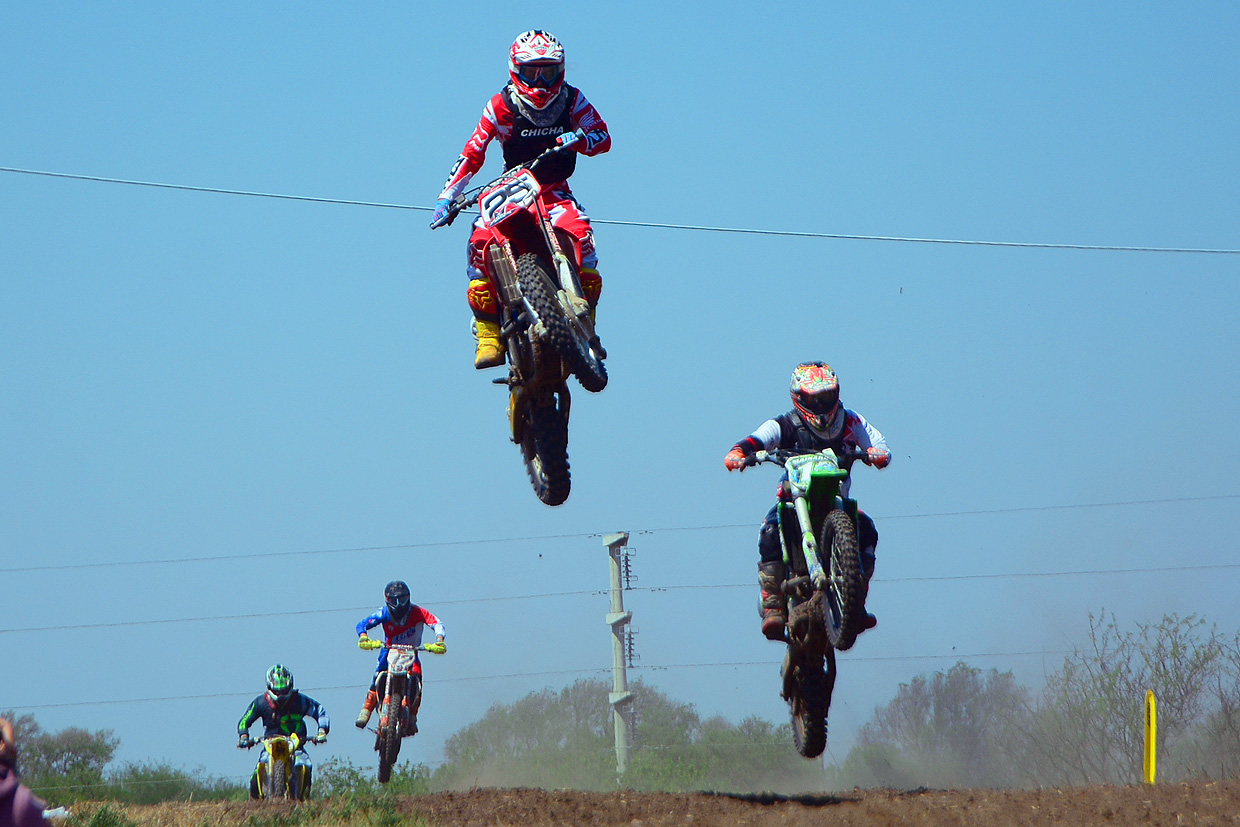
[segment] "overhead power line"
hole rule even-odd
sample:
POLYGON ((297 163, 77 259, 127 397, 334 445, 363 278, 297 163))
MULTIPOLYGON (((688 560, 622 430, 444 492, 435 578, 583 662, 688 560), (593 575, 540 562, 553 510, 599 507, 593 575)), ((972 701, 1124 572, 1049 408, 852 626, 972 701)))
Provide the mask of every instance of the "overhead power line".
MULTIPOLYGON (((0 634, 24 632, 60 631, 172 624, 228 620, 241 620, 331 614, 349 612, 353 613, 373 611, 373 605, 358 607, 346 607, 221 615, 111 622, 69 625, 60 624, 53 626, 0 629, 0 634)), ((456 605, 514 600, 544 599, 603 593, 598 590, 583 590, 579 591, 525 595, 503 596, 449 600, 432 600, 427 602, 439 606, 456 605)))
MULTIPOLYGON (((364 546, 329 549, 317 549, 225 555, 165 558, 146 560, 118 561, 114 560, 89 563, 59 564, 0 568, 0 574, 189 563, 235 561, 265 558, 437 548, 498 543, 537 542, 568 539, 589 539, 603 536, 601 532, 574 533, 405 543, 377 546, 364 546)), ((1240 500, 1240 493, 1203 496, 1020 507, 894 515, 871 515, 882 521, 925 519, 951 517, 1014 514, 1019 513, 1219 501, 1224 500, 1240 500)), ((675 532, 744 529, 757 529, 756 522, 638 529, 632 531, 633 536, 675 532)))
MULTIPOLYGON (((1195 571, 1227 570, 1240 568, 1240 563, 1184 565, 1115 569, 1067 570, 1043 572, 1015 572, 899 577, 876 577, 874 582, 885 586, 903 583, 991 580, 1163 573, 1178 574, 1195 571)), ((258 619, 370 611, 372 607, 364 606, 189 617, 28 627, 0 629, 0 635, 21 633, 52 632, 219 621, 258 619)), ((605 590, 593 589, 526 595, 516 595, 450 600, 427 600, 428 604, 442 606, 489 602, 535 600, 607 594, 605 590)), ((691 590, 752 589, 753 583, 701 584, 635 587, 624 591, 656 593, 691 590)))
MULTIPOLYGON (((225 698, 252 698, 256 693, 252 690, 243 692, 224 692, 184 695, 6 706, 1 708, 16 712, 21 711, 76 707, 86 707, 195 701, 225 698)), ((1008 652, 946 653, 913 655, 861 656, 847 655, 848 664, 939 660, 956 660, 1045 656, 1064 656, 1073 654, 1074 650, 1024 650, 1008 652)), ((423 677, 424 682, 429 685, 488 680, 508 680, 519 678, 595 674, 606 677, 611 671, 610 667, 600 667, 482 675, 447 678, 423 677)), ((639 670, 662 671, 685 669, 750 668, 756 667, 778 669, 778 660, 734 661, 691 663, 673 663, 632 667, 639 670)), ((364 684, 355 683, 346 685, 315 687, 311 690, 317 694, 335 691, 354 691, 364 684)))
MULTIPOLYGON (((591 219, 596 224, 734 234, 820 239, 1020 248, 1121 252, 1240 255, 1240 249, 1080 244, 1062 243, 999 241, 797 231, 603 219, 591 219)), ((0 167, 0 172, 165 189, 341 205, 432 212, 434 208, 414 205, 310 196, 177 184, 9 167, 0 167)))
POLYGON ((341 205, 424 211, 433 211, 433 208, 389 203, 263 192, 156 182, 18 168, 0 167, 0 172, 7 172, 66 179, 185 191, 309 202, 341 205))
POLYGON ((221 555, 130 561, 105 561, 95 563, 21 567, 0 569, 0 573, 10 573, 87 568, 107 568, 177 563, 214 562, 276 557, 385 551, 419 548, 436 548, 478 544, 524 542, 587 538, 601 535, 597 533, 579 533, 556 535, 538 535, 522 537, 444 541, 330 549, 318 549, 277 552, 260 552, 238 555, 221 555))
POLYGON ((1240 254, 1240 249, 1182 248, 1170 247, 1074 244, 1068 243, 996 241, 983 240, 853 234, 779 230, 614 220, 604 219, 591 219, 591 223, 613 225, 738 234, 843 240, 893 242, 927 244, 1092 251, 1168 253, 1240 254))
MULTIPOLYGON (((1 709, 17 711, 59 708, 124 705, 138 703, 182 702, 225 698, 253 698, 257 693, 251 690, 242 692, 222 692, 187 695, 71 702, 14 706, 5 706, 1 709)), ((482 680, 510 679, 520 677, 537 677, 592 673, 605 674, 610 669, 600 668, 581 668, 575 669, 473 676, 466 676, 454 678, 434 678, 422 677, 425 684, 464 682, 482 680)), ((315 694, 336 691, 352 691, 365 688, 364 681, 354 684, 319 687, 312 688, 315 694)))

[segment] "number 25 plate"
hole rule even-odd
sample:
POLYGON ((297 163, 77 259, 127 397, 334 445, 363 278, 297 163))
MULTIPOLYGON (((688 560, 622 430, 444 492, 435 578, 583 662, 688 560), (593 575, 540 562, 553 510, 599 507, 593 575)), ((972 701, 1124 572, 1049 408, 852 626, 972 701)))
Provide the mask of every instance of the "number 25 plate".
POLYGON ((484 224, 489 227, 497 225, 515 213, 533 204, 538 195, 540 187, 534 175, 528 170, 522 170, 519 174, 504 181, 495 187, 484 192, 479 200, 479 210, 484 224))

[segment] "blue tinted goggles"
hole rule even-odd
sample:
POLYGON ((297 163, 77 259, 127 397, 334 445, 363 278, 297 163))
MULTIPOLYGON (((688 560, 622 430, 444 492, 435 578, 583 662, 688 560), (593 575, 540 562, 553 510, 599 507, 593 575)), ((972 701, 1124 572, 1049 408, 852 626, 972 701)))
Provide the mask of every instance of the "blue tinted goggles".
POLYGON ((519 66, 518 75, 523 83, 531 87, 542 88, 547 88, 559 81, 563 73, 563 67, 559 64, 549 64, 543 65, 532 64, 519 66))

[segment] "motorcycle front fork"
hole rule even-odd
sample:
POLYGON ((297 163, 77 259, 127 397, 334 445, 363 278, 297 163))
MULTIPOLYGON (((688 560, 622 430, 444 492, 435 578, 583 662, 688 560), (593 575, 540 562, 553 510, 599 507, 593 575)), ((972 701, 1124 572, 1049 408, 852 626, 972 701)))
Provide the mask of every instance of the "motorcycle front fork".
MULTIPOLYGON (((794 497, 791 502, 780 502, 778 514, 778 527, 784 562, 791 574, 796 571, 792 561, 798 556, 804 560, 809 581, 821 589, 826 587, 827 577, 819 557, 807 500, 802 497, 794 497), (787 511, 790 507, 796 516, 796 522, 793 526, 788 520, 787 511), (796 542, 796 555, 789 545, 796 542), (795 532, 789 532, 788 528, 796 528, 795 532), (795 533, 795 538, 788 535, 795 533)), ((789 598, 796 598, 791 593, 789 598)), ((793 575, 790 580, 797 579, 793 575)))
MULTIPOLYGON (((303 791, 310 772, 309 768, 303 765, 297 765, 295 759, 288 759, 288 792, 290 797, 297 799, 303 798, 303 791)), ((286 770, 282 767, 278 768, 274 766, 277 762, 271 761, 260 761, 256 769, 257 779, 257 785, 261 798, 268 798, 271 794, 272 786, 271 781, 273 772, 282 772, 286 770)))
MULTIPOLYGON (((401 717, 415 716, 420 708, 421 694, 421 680, 414 674, 405 676, 405 691, 402 696, 400 713, 401 717)), ((381 705, 381 710, 386 711, 388 715, 392 714, 391 707, 391 697, 390 692, 386 691, 386 677, 385 680, 385 690, 381 705)), ((386 714, 381 721, 386 719, 386 714)))

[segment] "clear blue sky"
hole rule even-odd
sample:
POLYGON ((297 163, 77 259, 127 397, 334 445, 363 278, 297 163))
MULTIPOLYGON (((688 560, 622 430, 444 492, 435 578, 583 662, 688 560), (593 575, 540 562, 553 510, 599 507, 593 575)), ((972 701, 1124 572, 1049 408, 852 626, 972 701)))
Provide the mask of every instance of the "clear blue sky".
MULTIPOLYGON (((881 624, 842 659, 827 759, 843 760, 853 732, 906 681, 964 659, 1035 686, 1086 638, 1089 612, 1114 611, 1125 624, 1194 612, 1238 630, 1237 577, 1236 561, 1240 256, 987 247, 724 234, 598 224, 604 290, 599 317, 613 379, 600 396, 575 393, 570 443, 574 492, 557 510, 536 502, 506 431, 504 392, 472 368, 463 268, 466 227, 430 232, 425 211, 303 203, 2 173, 0 196, 0 708, 19 707, 52 730, 72 725, 115 730, 122 760, 166 760, 242 777, 254 757, 233 750, 233 725, 276 660, 333 714, 334 738, 314 755, 371 763, 370 741, 351 727, 373 662, 354 647, 353 623, 378 606, 383 583, 400 576, 449 626, 449 655, 429 661, 422 733, 404 755, 438 762, 444 739, 495 704, 610 669, 605 532, 632 530, 640 590, 630 592, 644 679, 707 714, 785 720, 776 677, 781 652, 757 634, 756 528, 774 493, 772 469, 727 475, 722 455, 763 420, 788 409, 787 377, 798 360, 826 358, 842 376, 844 400, 886 433, 896 459, 887 471, 859 468, 854 490, 882 533, 871 605, 881 624)), ((1240 8, 1233 3, 959 4, 745 4, 715 1, 518 11, 510 4, 5 4, 0 13, 0 167, 429 207, 488 97, 506 81, 506 49, 520 30, 547 27, 567 44, 569 78, 597 105, 615 136, 611 153, 579 163, 573 187, 594 219, 926 238, 1240 249, 1240 8)))

